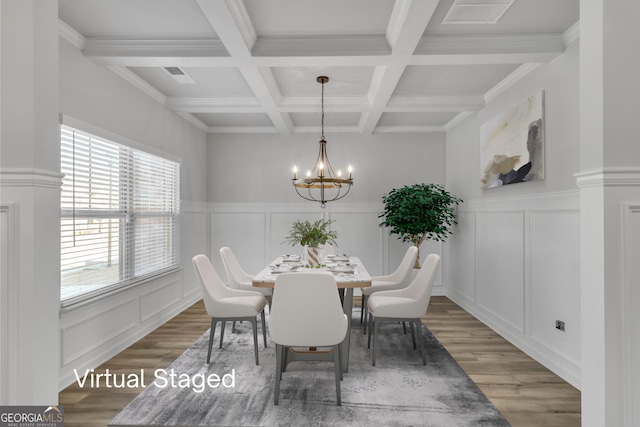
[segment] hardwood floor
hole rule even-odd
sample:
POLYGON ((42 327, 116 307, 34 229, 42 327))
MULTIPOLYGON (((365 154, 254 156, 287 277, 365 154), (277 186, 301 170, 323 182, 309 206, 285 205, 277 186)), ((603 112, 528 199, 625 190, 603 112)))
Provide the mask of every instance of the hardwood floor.
POLYGON ((579 391, 521 351, 471 315, 445 297, 433 297, 423 321, 459 364, 514 427, 569 427, 581 425, 581 395, 579 391))
MULTIPOLYGON (((433 297, 423 321, 458 362, 514 427, 553 426, 563 427, 580 426, 580 392, 519 350, 469 314, 445 297, 433 297)), ((149 372, 159 368, 165 368, 208 329, 209 321, 203 305, 200 301, 95 370, 101 372, 108 368, 110 372, 120 374, 139 373, 141 368, 149 372)), ((60 393, 58 403, 64 407, 66 427, 103 427, 143 389, 82 388, 75 383, 60 393)))

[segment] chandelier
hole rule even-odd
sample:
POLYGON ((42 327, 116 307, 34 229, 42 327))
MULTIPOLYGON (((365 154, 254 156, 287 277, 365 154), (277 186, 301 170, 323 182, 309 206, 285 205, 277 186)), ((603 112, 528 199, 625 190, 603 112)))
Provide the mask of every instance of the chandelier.
POLYGON ((328 159, 326 144, 327 145, 324 134, 324 84, 328 82, 329 78, 325 76, 320 76, 315 80, 322 85, 321 100, 321 136, 318 156, 314 168, 306 171, 306 177, 298 179, 297 174, 298 170, 296 165, 293 168, 293 177, 292 182, 298 195, 307 200, 320 202, 322 208, 324 208, 327 202, 338 200, 346 196, 350 190, 353 183, 352 170, 351 164, 348 167, 348 178, 343 178, 341 169, 335 173, 328 159))

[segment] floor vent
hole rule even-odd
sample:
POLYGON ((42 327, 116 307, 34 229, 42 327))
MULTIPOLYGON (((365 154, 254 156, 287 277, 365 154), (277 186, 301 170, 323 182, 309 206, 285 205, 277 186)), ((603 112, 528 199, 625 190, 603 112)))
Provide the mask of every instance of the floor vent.
POLYGON ((455 0, 443 20, 443 24, 495 24, 516 0, 455 0))

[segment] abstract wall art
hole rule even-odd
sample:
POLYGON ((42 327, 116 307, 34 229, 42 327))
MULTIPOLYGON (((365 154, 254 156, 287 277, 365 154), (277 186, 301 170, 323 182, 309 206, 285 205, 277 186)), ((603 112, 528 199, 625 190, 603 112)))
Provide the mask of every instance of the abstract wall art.
POLYGON ((506 185, 544 179, 544 91, 539 91, 506 111, 483 124, 480 129, 481 188, 485 189, 494 188, 506 185))

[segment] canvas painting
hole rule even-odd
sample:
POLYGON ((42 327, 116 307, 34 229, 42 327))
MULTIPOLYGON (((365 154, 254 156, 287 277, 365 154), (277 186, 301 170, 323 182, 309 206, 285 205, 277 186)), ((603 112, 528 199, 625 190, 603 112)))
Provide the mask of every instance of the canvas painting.
POLYGON ((496 117, 482 125, 480 132, 481 185, 483 189, 495 188, 506 185, 544 179, 544 121, 543 117, 544 101, 544 92, 540 91, 496 117))

